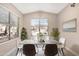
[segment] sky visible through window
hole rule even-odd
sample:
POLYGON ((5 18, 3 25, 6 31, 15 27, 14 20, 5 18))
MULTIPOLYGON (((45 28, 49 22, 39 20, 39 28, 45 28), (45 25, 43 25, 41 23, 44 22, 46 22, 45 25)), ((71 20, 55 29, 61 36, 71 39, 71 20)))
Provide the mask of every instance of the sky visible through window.
POLYGON ((48 25, 48 19, 32 19, 31 25, 33 26, 41 24, 39 25, 48 25))

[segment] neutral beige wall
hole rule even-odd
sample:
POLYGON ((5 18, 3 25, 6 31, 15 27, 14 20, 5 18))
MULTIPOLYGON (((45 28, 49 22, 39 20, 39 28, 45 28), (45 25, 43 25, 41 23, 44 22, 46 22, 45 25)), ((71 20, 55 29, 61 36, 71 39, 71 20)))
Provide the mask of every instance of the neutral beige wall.
POLYGON ((67 47, 73 51, 73 52, 78 53, 79 56, 79 4, 78 4, 74 7, 70 7, 70 5, 69 5, 59 13, 57 18, 59 22, 59 26, 58 26, 60 30, 61 35, 59 36, 64 37, 66 38, 66 47, 67 47), (63 22, 73 19, 73 18, 77 18, 77 32, 63 32, 62 27, 63 22))
POLYGON ((24 26, 27 30, 28 34, 28 37, 31 38, 31 20, 34 19, 39 18, 37 19, 42 18, 47 18, 48 20, 48 30, 50 35, 50 31, 51 32, 53 27, 56 27, 56 14, 49 13, 40 11, 36 11, 38 12, 35 12, 27 14, 24 15, 24 26))
MULTIPOLYGON (((16 47, 17 47, 17 40, 19 40, 19 37, 18 39, 16 38, 11 40, 10 40, 3 43, 0 43, 0 55, 4 55, 8 53, 10 51, 16 47)), ((23 17, 22 13, 19 12, 13 5, 8 3, 9 4, 5 3, 0 3, 0 6, 4 8, 10 12, 14 14, 19 17, 19 32, 21 32, 21 28, 23 27, 23 17)), ((19 33, 19 35, 20 35, 20 34, 19 33)))

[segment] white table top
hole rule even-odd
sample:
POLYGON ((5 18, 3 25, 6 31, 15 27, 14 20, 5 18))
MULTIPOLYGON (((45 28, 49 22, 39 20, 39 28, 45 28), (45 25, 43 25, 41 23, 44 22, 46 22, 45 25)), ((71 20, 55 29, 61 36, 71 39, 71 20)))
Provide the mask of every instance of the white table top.
POLYGON ((18 46, 18 48, 22 48, 24 44, 29 44, 40 45, 53 44, 57 44, 59 43, 55 40, 48 40, 44 42, 39 42, 35 40, 29 39, 27 39, 21 42, 20 43, 18 46))
POLYGON ((58 42, 54 40, 50 40, 43 42, 39 42, 35 40, 27 39, 23 41, 22 40, 22 44, 57 44, 58 42))

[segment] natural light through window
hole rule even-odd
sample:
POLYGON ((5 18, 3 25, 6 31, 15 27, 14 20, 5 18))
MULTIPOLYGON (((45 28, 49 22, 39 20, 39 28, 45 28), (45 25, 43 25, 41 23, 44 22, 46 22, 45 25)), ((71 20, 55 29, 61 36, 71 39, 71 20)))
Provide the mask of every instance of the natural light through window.
POLYGON ((41 33, 45 36, 48 36, 48 19, 33 19, 31 20, 31 24, 32 28, 31 26, 32 31, 31 29, 32 38, 38 40, 38 34, 41 33))

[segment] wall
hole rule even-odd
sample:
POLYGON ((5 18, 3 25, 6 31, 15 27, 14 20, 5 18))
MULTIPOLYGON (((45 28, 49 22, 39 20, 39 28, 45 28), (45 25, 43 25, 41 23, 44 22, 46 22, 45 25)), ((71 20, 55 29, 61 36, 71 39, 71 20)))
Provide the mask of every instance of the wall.
POLYGON ((40 11, 36 11, 38 12, 35 12, 27 14, 24 15, 24 26, 27 30, 29 39, 31 36, 31 20, 34 19, 39 18, 37 19, 42 18, 47 18, 48 20, 48 29, 49 27, 48 31, 50 35, 50 31, 51 32, 53 27, 56 27, 56 14, 49 13, 40 11))
MULTIPOLYGON (((5 55, 6 54, 10 51, 17 47, 17 40, 19 40, 19 37, 18 39, 16 38, 11 40, 10 40, 3 43, 0 43, 0 55, 5 55)), ((14 14, 19 17, 19 32, 21 32, 21 28, 23 27, 23 17, 22 13, 15 8, 12 4, 8 3, 0 3, 0 6, 4 8, 10 12, 14 14)), ((19 35, 20 37, 20 34, 19 35)))
POLYGON ((66 47, 74 53, 74 54, 79 55, 79 4, 75 4, 77 5, 74 7, 70 7, 70 4, 58 14, 57 18, 59 22, 59 27, 58 25, 61 35, 59 36, 64 37, 66 38, 66 47), (63 22, 73 19, 73 18, 77 18, 77 31, 75 32, 63 32, 62 27, 63 22))

